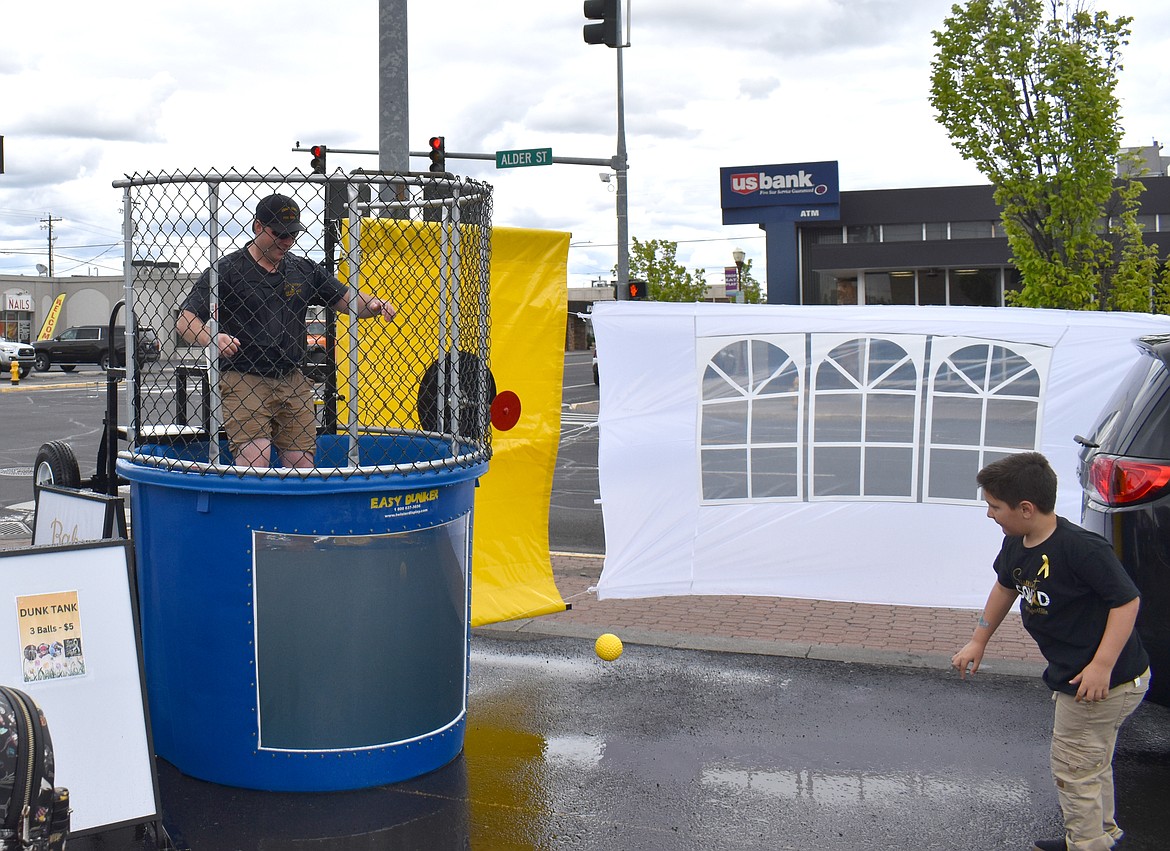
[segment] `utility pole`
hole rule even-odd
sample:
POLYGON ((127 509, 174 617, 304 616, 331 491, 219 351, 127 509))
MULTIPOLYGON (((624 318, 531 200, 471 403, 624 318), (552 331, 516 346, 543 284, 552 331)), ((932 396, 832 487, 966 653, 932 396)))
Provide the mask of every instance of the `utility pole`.
POLYGON ((409 172, 408 142, 409 130, 408 42, 407 31, 407 0, 379 0, 379 169, 384 172, 409 172))
POLYGON ((629 265, 627 179, 628 165, 625 134, 624 102, 623 50, 630 45, 629 33, 630 27, 629 0, 584 0, 583 11, 586 19, 595 23, 587 23, 583 28, 583 39, 588 44, 601 44, 617 50, 617 151, 611 164, 617 178, 616 209, 618 235, 617 258, 617 299, 629 300, 629 265))
POLYGON ((48 276, 53 278, 54 274, 53 245, 53 223, 62 221, 62 218, 54 218, 51 214, 47 214, 47 218, 40 220, 42 224, 47 224, 48 234, 48 276))

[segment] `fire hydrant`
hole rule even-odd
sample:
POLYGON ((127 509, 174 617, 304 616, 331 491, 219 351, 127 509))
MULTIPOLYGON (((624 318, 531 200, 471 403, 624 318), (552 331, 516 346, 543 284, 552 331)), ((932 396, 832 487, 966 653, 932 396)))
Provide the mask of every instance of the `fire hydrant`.
POLYGON ((11 384, 19 384, 20 376, 20 367, 18 362, 14 359, 10 363, 11 384))

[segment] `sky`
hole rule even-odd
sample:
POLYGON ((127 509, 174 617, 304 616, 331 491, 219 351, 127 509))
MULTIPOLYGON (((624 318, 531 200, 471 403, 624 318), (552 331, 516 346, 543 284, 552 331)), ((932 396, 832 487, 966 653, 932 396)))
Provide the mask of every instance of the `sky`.
MULTIPOLYGON (((36 274, 36 264, 48 265, 48 222, 52 219, 56 275, 121 274, 121 193, 112 183, 132 173, 308 168, 309 155, 292 151, 296 145, 375 150, 379 139, 379 0, 258 2, 126 0, 111 4, 56 0, 7 4, 0 36, 0 135, 5 136, 5 173, 0 175, 0 274, 36 274)), ((941 0, 631 0, 630 47, 623 51, 630 237, 677 241, 679 262, 717 284, 736 247, 745 250, 758 280, 766 275, 764 234, 756 225, 721 225, 719 167, 837 160, 842 191, 986 183, 977 170, 956 153, 927 100, 934 39, 952 5, 941 0)), ((422 152, 431 135, 443 135, 449 151, 478 152, 551 147, 555 156, 609 159, 616 152, 616 50, 584 43, 582 0, 408 0, 410 149, 422 152)), ((597 166, 563 165, 497 170, 491 161, 448 160, 448 169, 494 186, 494 225, 570 231, 569 284, 578 286, 610 276, 616 261, 615 187, 597 166)), ((1095 8, 1134 18, 1119 89, 1126 145, 1147 145, 1170 134, 1170 96, 1163 72, 1170 45, 1170 5, 1163 0, 1108 0, 1095 8)), ((329 154, 329 169, 377 168, 377 156, 329 154)))

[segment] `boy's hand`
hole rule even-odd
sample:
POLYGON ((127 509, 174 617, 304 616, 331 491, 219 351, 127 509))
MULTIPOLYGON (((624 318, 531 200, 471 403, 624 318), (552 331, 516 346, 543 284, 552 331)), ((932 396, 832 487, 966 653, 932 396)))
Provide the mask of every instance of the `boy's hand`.
POLYGON ((1079 702, 1094 702, 1105 699, 1108 694, 1112 669, 1090 662, 1077 676, 1070 680, 1070 684, 1078 686, 1075 699, 1079 702))
POLYGON ((959 671, 961 679, 965 679, 968 673, 974 675, 978 670, 986 646, 975 641, 970 641, 957 653, 953 656, 951 661, 952 667, 959 671))

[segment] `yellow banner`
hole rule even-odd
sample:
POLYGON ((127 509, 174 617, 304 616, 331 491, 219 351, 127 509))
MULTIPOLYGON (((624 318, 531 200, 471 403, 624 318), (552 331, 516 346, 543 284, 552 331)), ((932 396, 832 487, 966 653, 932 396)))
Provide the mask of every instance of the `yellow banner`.
MULTIPOLYGON (((491 230, 490 295, 491 315, 490 368, 498 393, 513 391, 519 400, 521 414, 513 429, 492 431, 493 458, 476 491, 472 559, 472 626, 566 610, 565 604, 553 581, 548 538, 548 521, 553 475, 559 440, 567 298, 568 233, 497 227, 491 230)), ((417 389, 439 346, 440 308, 436 286, 437 268, 419 259, 440 257, 440 229, 433 223, 371 218, 361 225, 362 289, 407 309, 398 314, 393 335, 358 335, 358 417, 363 424, 405 419, 408 427, 418 427, 417 389), (399 375, 405 380, 393 386, 366 376, 399 375), (397 344, 398 338, 427 341, 428 345, 406 346, 397 344)), ((345 316, 338 316, 339 363, 346 360, 345 316)), ((474 256, 475 231, 462 232, 464 256, 474 256)), ((467 292, 475 269, 467 268, 460 286, 467 292)), ((347 281, 348 267, 339 265, 339 279, 347 281)), ((473 325, 478 317, 463 317, 461 325, 473 325)), ((343 223, 343 241, 349 236, 343 223)))
POLYGON ((37 338, 40 341, 52 339, 55 329, 65 298, 65 294, 60 294, 55 299, 43 323, 37 338))

